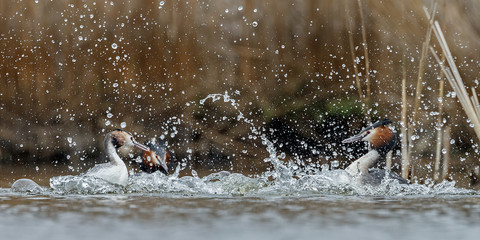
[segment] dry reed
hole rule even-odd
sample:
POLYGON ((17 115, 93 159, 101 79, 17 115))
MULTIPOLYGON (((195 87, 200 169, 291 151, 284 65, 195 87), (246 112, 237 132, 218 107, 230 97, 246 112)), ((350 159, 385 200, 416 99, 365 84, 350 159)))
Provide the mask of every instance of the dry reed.
POLYGON ((357 93, 361 102, 363 103, 362 109, 364 113, 365 117, 366 116, 368 115, 367 104, 365 100, 365 94, 363 93, 362 86, 360 79, 360 75, 358 68, 357 55, 356 57, 354 42, 353 37, 352 20, 352 16, 348 7, 346 7, 345 10, 346 14, 345 15, 348 28, 348 35, 350 51, 353 66, 357 93))
POLYGON ((445 129, 443 136, 443 146, 445 149, 443 156, 443 163, 442 174, 442 178, 446 180, 452 180, 450 175, 449 174, 450 162, 451 142, 450 144, 451 138, 451 127, 449 126, 448 125, 445 129))
POLYGON ((447 43, 440 26, 437 21, 431 26, 434 26, 434 31, 443 53, 447 61, 448 67, 442 62, 432 47, 430 49, 436 60, 440 66, 448 81, 455 92, 465 112, 473 125, 472 127, 477 135, 478 140, 480 140, 480 115, 479 108, 474 105, 478 100, 474 90, 472 88, 474 95, 470 98, 456 65, 453 57, 447 43))
POLYGON ((366 29, 365 24, 365 20, 363 12, 363 7, 362 0, 358 0, 358 6, 360 18, 361 25, 362 41, 362 45, 364 50, 365 68, 365 79, 366 91, 364 99, 365 108, 367 109, 366 114, 367 123, 371 123, 371 90, 370 69, 369 52, 368 47, 366 29))
MULTIPOLYGON (((440 66, 443 73, 446 77, 451 86, 455 92, 458 99, 470 122, 470 124, 477 136, 477 141, 480 141, 480 107, 477 94, 474 88, 472 88, 472 95, 470 98, 463 81, 452 54, 449 48, 439 23, 437 21, 431 26, 434 26, 434 32, 443 53, 442 57, 446 58, 448 66, 445 66, 444 62, 438 56, 432 46, 430 50, 434 56, 437 62, 440 66)), ((444 179, 450 178, 448 172, 450 161, 449 157, 450 151, 450 145, 449 141, 451 128, 448 128, 446 133, 447 137, 445 139, 444 145, 446 149, 443 171, 443 175, 444 179)))
POLYGON ((402 169, 402 177, 407 179, 409 174, 410 164, 408 150, 408 129, 407 108, 408 110, 407 101, 407 88, 406 83, 407 79, 405 55, 406 57, 406 51, 405 50, 402 55, 403 55, 402 60, 402 99, 401 122, 401 132, 402 136, 401 141, 401 149, 402 163, 401 161, 402 169))
POLYGON ((441 172, 440 165, 442 153, 441 154, 443 138, 442 135, 443 130, 442 125, 443 127, 443 105, 444 99, 443 101, 444 95, 444 76, 442 72, 441 71, 439 78, 439 86, 438 107, 438 115, 437 119, 436 128, 437 133, 436 140, 435 162, 434 167, 434 176, 433 178, 436 182, 440 181, 441 176, 441 172))
MULTIPOLYGON (((402 47, 402 55, 401 64, 402 74, 401 97, 401 128, 401 136, 402 134, 401 143, 401 163, 402 169, 401 174, 406 180, 408 177, 408 173, 410 168, 410 164, 408 152, 408 122, 407 113, 408 109, 407 94, 407 66, 406 60, 407 50, 407 46, 404 44, 402 47)), ((406 25, 406 18, 405 13, 402 17, 402 26, 406 25)), ((404 6, 402 6, 403 13, 405 11, 404 6)))

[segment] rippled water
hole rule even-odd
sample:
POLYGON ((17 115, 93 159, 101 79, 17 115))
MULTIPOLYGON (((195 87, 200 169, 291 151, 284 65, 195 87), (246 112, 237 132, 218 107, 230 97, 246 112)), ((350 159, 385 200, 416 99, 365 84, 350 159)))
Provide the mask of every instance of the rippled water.
POLYGON ((203 177, 190 177, 164 176, 160 174, 143 174, 131 176, 127 187, 114 186, 98 179, 78 176, 64 176, 51 178, 51 186, 35 193, 16 193, 7 188, 0 189, 0 230, 3 239, 84 239, 93 237, 115 239, 185 239, 189 238, 212 239, 299 239, 311 238, 340 239, 360 238, 379 239, 399 237, 403 239, 474 239, 480 235, 480 195, 477 191, 455 188, 453 183, 445 182, 436 186, 412 185, 402 185, 388 181, 377 187, 356 185, 341 169, 300 176, 288 177, 272 173, 254 177, 225 172, 216 173, 203 177))

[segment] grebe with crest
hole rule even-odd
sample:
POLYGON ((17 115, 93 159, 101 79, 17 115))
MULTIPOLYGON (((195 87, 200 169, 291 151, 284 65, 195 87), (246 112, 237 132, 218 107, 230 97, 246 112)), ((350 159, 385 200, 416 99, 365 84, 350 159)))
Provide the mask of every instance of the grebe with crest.
POLYGON ((120 129, 116 129, 106 135, 104 142, 105 151, 109 162, 95 165, 95 166, 87 171, 84 175, 89 176, 97 177, 105 180, 111 183, 120 185, 125 186, 128 182, 128 172, 127 168, 125 164, 119 156, 116 150, 123 147, 130 147, 134 146, 144 151, 149 151, 150 149, 146 146, 137 142, 133 137, 131 133, 120 129))
POLYGON ((175 159, 171 153, 167 148, 166 144, 164 140, 157 140, 153 139, 144 143, 150 149, 143 152, 141 161, 139 162, 140 170, 147 173, 152 173, 156 171, 159 171, 166 175, 167 175, 174 171, 177 164, 176 163, 175 159))
POLYGON ((358 180, 361 184, 379 185, 383 179, 388 178, 393 179, 402 184, 407 184, 410 182, 397 174, 383 169, 374 168, 379 161, 385 161, 387 153, 393 149, 396 141, 396 135, 387 125, 392 123, 388 118, 375 123, 372 125, 362 130, 356 135, 342 141, 342 143, 350 143, 358 141, 365 141, 371 144, 372 148, 368 153, 356 160, 347 167, 345 171, 358 180))

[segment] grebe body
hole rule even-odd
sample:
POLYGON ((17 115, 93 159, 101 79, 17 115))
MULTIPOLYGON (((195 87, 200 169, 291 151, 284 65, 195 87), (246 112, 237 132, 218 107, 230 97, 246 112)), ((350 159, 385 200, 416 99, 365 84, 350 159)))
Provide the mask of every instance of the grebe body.
POLYGON ((116 150, 123 147, 130 147, 134 146, 144 151, 148 151, 149 148, 140 143, 136 142, 132 135, 128 132, 123 130, 117 129, 107 134, 104 141, 104 145, 106 154, 109 162, 102 164, 98 164, 96 165, 85 173, 85 176, 92 176, 100 178, 112 183, 124 186, 128 184, 128 171, 126 165, 118 155, 116 150))

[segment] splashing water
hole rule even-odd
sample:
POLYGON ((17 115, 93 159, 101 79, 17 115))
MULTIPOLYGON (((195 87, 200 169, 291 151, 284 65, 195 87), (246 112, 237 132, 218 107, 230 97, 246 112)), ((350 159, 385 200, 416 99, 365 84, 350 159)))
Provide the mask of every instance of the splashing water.
POLYGON ((238 173, 232 173, 224 171, 211 174, 201 178, 194 176, 166 176, 158 172, 150 174, 142 173, 130 177, 128 185, 124 187, 108 183, 101 179, 85 176, 60 176, 51 178, 50 183, 53 192, 59 194, 99 194, 114 193, 118 194, 133 193, 169 193, 206 195, 258 196, 279 195, 288 196, 292 195, 305 196, 322 194, 356 195, 396 196, 413 195, 454 195, 479 194, 473 190, 455 188, 455 183, 446 181, 436 185, 422 185, 418 184, 404 185, 392 180, 386 180, 378 186, 361 185, 352 180, 350 176, 343 170, 326 170, 316 174, 312 174, 286 179, 270 180, 264 176, 256 177, 248 177, 238 173))
MULTIPOLYGON (((50 178, 51 192, 62 194, 147 193, 171 193, 209 195, 243 195, 248 196, 263 195, 281 195, 288 196, 293 195, 306 196, 314 194, 367 195, 397 196, 408 195, 417 195, 478 194, 476 191, 456 188, 454 182, 443 182, 439 184, 420 185, 420 184, 403 185, 391 179, 385 179, 380 186, 361 185, 352 179, 350 175, 343 170, 329 170, 328 165, 319 169, 308 166, 302 169, 291 160, 285 161, 286 156, 282 153, 278 153, 273 144, 239 109, 239 103, 226 92, 225 94, 210 94, 199 102, 203 105, 208 99, 213 102, 221 100, 229 104, 238 112, 237 120, 250 125, 251 133, 255 136, 260 138, 269 155, 263 160, 272 164, 272 169, 263 173, 259 176, 249 177, 239 173, 232 173, 225 171, 213 173, 204 177, 198 177, 196 173, 192 172, 192 176, 179 177, 179 172, 184 169, 186 165, 179 165, 173 175, 166 176, 159 172, 149 174, 145 173, 131 174, 128 184, 124 187, 112 184, 98 178, 86 176, 61 176, 50 178)), ((175 117, 168 122, 180 123, 180 119, 175 117)))

